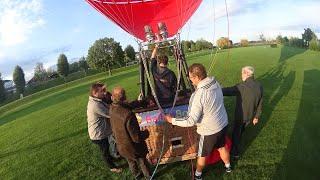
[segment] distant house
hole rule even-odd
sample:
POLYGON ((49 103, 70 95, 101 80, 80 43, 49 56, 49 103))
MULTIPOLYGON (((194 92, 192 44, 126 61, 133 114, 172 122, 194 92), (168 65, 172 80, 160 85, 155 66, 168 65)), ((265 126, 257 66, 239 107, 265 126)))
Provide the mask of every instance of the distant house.
POLYGON ((36 83, 36 79, 37 78, 33 77, 26 83, 26 86, 30 86, 36 83))
POLYGON ((16 89, 13 81, 11 80, 4 80, 4 86, 6 91, 12 93, 10 92, 15 93, 16 91, 16 89))

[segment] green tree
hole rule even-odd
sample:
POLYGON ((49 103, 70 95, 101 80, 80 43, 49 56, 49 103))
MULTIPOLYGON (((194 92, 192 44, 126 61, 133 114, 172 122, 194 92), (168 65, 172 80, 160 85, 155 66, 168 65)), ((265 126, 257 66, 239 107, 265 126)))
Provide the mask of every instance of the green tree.
POLYGON ((74 73, 79 71, 80 70, 79 66, 79 62, 74 62, 70 64, 69 67, 69 73, 74 73))
POLYGON ((0 103, 3 103, 6 98, 6 91, 4 85, 4 83, 1 76, 1 72, 0 75, 0 103))
POLYGON ((242 47, 247 47, 249 45, 249 41, 246 39, 241 39, 240 44, 242 47))
POLYGON ((191 46, 190 47, 192 52, 197 51, 195 42, 191 41, 190 40, 191 46))
POLYGON ((303 32, 302 37, 304 44, 305 47, 309 47, 309 45, 310 41, 314 38, 317 39, 317 38, 314 32, 309 28, 305 29, 304 30, 304 34, 303 32))
POLYGON ((265 36, 263 35, 265 34, 260 34, 259 37, 260 41, 265 42, 266 40, 265 36))
POLYGON ((310 50, 314 50, 315 51, 320 50, 319 48, 320 46, 319 41, 315 38, 314 38, 310 41, 309 48, 310 50))
POLYGON ((54 74, 58 73, 52 68, 54 67, 50 67, 46 70, 48 78, 54 74))
POLYGON ((89 68, 86 60, 85 57, 81 57, 79 61, 79 68, 82 69, 85 73, 85 75, 87 75, 88 69, 89 68))
POLYGON ((302 48, 303 46, 304 48, 304 44, 303 40, 296 37, 291 37, 289 40, 289 46, 298 47, 302 48))
POLYGON ((111 76, 111 72, 112 66, 116 65, 120 66, 124 64, 124 53, 121 46, 120 47, 120 43, 116 42, 113 38, 104 38, 102 39, 96 40, 94 44, 89 48, 88 53, 87 60, 89 67, 97 69, 103 69, 108 71, 111 76))
POLYGON ((63 77, 66 78, 68 76, 69 72, 69 64, 67 58, 64 54, 60 54, 58 58, 57 69, 58 74, 63 77))
POLYGON ((36 65, 36 66, 34 70, 34 75, 35 81, 46 81, 47 79, 47 73, 44 67, 43 68, 43 63, 39 62, 36 65))
POLYGON ((279 34, 276 38, 277 45, 278 44, 283 44, 283 37, 280 35, 279 34))
POLYGON ((124 49, 125 55, 126 55, 128 59, 127 58, 128 63, 130 61, 134 61, 135 59, 135 57, 136 53, 134 49, 131 45, 127 45, 129 46, 126 46, 125 51, 124 49))
POLYGON ((26 82, 25 81, 25 76, 23 71, 21 67, 17 65, 14 70, 13 76, 13 80, 16 88, 17 93, 19 94, 23 94, 25 89, 26 82))
POLYGON ((116 63, 118 67, 121 67, 125 65, 124 59, 125 55, 125 53, 122 48, 122 47, 119 42, 116 42, 115 47, 116 45, 116 54, 114 56, 115 65, 116 63))
POLYGON ((199 50, 209 49, 213 48, 213 44, 210 42, 203 39, 200 39, 195 42, 196 46, 196 49, 199 50))
POLYGON ((218 39, 216 43, 219 48, 224 49, 231 47, 231 44, 232 40, 231 42, 228 38, 224 37, 220 37, 222 38, 218 39))
POLYGON ((289 45, 289 40, 287 36, 284 36, 282 40, 282 43, 287 46, 289 45))
POLYGON ((184 53, 190 52, 191 50, 191 42, 186 40, 184 40, 181 42, 184 53))

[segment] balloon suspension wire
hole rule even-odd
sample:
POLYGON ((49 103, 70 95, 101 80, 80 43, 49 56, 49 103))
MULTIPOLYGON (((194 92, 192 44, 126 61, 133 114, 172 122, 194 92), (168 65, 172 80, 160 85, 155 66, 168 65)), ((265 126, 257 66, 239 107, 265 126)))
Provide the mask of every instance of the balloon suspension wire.
MULTIPOLYGON (((219 53, 219 49, 216 45, 216 50, 214 54, 214 48, 212 47, 210 58, 211 60, 212 58, 211 63, 209 67, 208 74, 209 75, 216 64, 217 60, 216 59, 218 51, 219 53)), ((213 39, 212 43, 214 44, 215 43, 216 27, 216 23, 215 8, 214 0, 212 1, 213 3, 212 2, 213 10, 213 39)))
MULTIPOLYGON (((165 115, 165 112, 162 107, 155 92, 154 88, 152 85, 152 83, 150 75, 148 68, 146 57, 142 50, 142 46, 140 42, 136 39, 136 40, 140 47, 139 50, 141 59, 142 59, 143 64, 146 71, 146 76, 148 81, 150 85, 151 92, 159 109, 160 113, 159 119, 165 115)), ((160 163, 161 159, 163 155, 165 142, 165 135, 167 130, 167 126, 165 124, 162 139, 162 145, 159 157, 155 168, 150 179, 154 179, 153 178, 157 170, 160 163)), ((179 59, 178 66, 178 73, 177 88, 180 86, 182 70, 182 63, 183 63, 181 59, 179 59)), ((176 104, 177 99, 178 95, 178 90, 176 90, 176 91, 173 104, 169 112, 170 115, 176 104)))
MULTIPOLYGON (((190 162, 191 172, 191 176, 193 180, 194 178, 194 163, 192 157, 189 162, 190 162)), ((192 128, 188 127, 187 130, 189 146, 191 147, 193 143, 193 140, 190 135, 190 129, 192 128)), ((191 28, 192 21, 190 18, 187 29, 187 34, 186 41, 190 40, 189 39, 189 36, 191 28)), ((184 53, 184 54, 188 52, 183 51, 184 53)), ((187 76, 186 78, 188 78, 187 76)))
MULTIPOLYGON (((230 29, 229 16, 228 9, 227 0, 225 0, 225 6, 227 18, 227 23, 228 41, 229 41, 227 45, 228 45, 228 49, 227 58, 225 65, 225 72, 228 72, 228 66, 230 63, 230 52, 231 48, 230 37, 230 29)), ((222 76, 224 77, 223 82, 227 79, 224 78, 227 76, 222 76)))

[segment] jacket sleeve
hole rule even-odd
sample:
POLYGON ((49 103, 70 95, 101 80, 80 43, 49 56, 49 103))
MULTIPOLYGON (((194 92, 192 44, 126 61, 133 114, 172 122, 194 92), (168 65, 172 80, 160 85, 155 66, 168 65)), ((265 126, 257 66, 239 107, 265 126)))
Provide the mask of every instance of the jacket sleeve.
POLYGON ((182 127, 190 127, 196 125, 198 121, 199 121, 203 114, 203 106, 201 100, 202 102, 202 98, 200 97, 195 96, 193 99, 192 103, 191 108, 190 108, 187 116, 182 118, 172 118, 172 124, 175 125, 182 127))
POLYGON ((127 132, 128 132, 130 136, 132 141, 135 143, 140 143, 140 128, 136 118, 134 114, 133 113, 129 113, 131 114, 129 115, 128 120, 126 124, 127 132))
POLYGON ((256 113, 255 114, 255 118, 260 119, 260 118, 262 111, 263 96, 263 89, 261 86, 261 97, 257 107, 256 113))
POLYGON ((235 86, 222 88, 223 95, 226 96, 236 96, 240 94, 240 92, 237 85, 235 86))
POLYGON ((107 106, 102 105, 101 103, 97 103, 94 107, 93 111, 97 114, 104 117, 109 118, 110 118, 109 111, 109 107, 107 106))

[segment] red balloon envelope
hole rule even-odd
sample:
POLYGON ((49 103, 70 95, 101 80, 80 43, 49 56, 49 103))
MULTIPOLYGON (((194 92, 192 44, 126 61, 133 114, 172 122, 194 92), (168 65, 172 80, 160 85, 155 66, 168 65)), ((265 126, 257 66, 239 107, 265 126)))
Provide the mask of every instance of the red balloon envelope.
POLYGON ((199 6, 202 0, 86 0, 88 3, 127 32, 141 40, 145 40, 144 25, 150 25, 154 33, 158 31, 157 26, 158 22, 163 22, 167 25, 168 35, 170 37, 176 34, 183 26, 189 19, 199 6))
MULTIPOLYGON (((221 159, 220 155, 217 149, 214 149, 211 154, 207 157, 206 158, 206 164, 214 164, 220 161, 221 159)), ((230 152, 232 143, 231 139, 227 136, 225 138, 225 145, 226 149, 230 152)))

